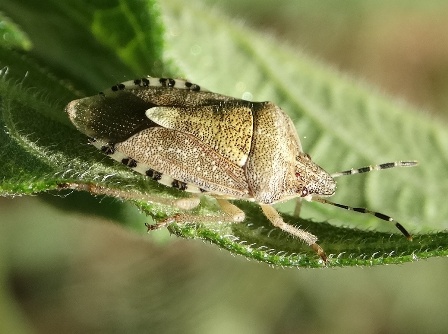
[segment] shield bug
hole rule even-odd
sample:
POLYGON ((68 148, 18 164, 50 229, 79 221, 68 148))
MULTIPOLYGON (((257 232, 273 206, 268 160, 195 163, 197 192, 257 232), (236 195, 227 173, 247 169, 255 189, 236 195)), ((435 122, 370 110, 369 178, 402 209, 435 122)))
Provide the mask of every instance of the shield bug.
MULTIPOLYGON (((389 163, 330 174, 313 162, 308 154, 304 153, 292 121, 279 107, 270 102, 251 102, 207 91, 199 86, 184 80, 145 77, 140 79, 120 83, 97 95, 70 102, 66 108, 69 118, 78 129, 91 138, 92 144, 106 154, 130 168, 164 185, 199 195, 206 194, 215 197, 223 212, 220 216, 199 217, 182 213, 147 228, 154 229, 171 223, 220 221, 241 222, 246 218, 244 212, 227 200, 236 199, 253 201, 259 204, 264 214, 273 225, 304 241, 326 262, 326 256, 322 248, 316 243, 317 237, 306 231, 285 223, 272 204, 295 198, 329 204, 349 210, 371 214, 383 220, 394 222, 398 229, 410 240, 410 234, 399 223, 389 216, 363 208, 356 208, 331 202, 325 198, 335 194, 336 177, 395 167, 414 166, 418 162, 406 161, 389 163)), ((121 194, 92 184, 88 186, 69 184, 64 187, 123 197, 132 197, 128 192, 121 194)), ((198 196, 169 203, 184 209, 189 209, 199 205, 198 196)), ((148 201, 160 201, 148 195, 148 201)))

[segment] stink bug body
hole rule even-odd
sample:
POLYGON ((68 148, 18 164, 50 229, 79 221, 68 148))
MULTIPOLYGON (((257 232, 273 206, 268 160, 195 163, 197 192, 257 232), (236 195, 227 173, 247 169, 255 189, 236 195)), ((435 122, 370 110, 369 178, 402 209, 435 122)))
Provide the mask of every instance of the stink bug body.
MULTIPOLYGON (((400 166, 412 166, 417 163, 413 161, 391 163, 351 170, 330 175, 311 160, 310 156, 303 151, 291 119, 277 106, 270 102, 250 102, 206 91, 195 84, 182 80, 148 77, 118 84, 96 96, 76 100, 69 103, 66 110, 73 124, 82 132, 92 138, 92 144, 106 154, 137 172, 163 184, 184 191, 200 194, 204 193, 215 197, 223 210, 223 215, 214 217, 198 217, 185 214, 157 223, 155 228, 173 222, 223 221, 242 222, 245 216, 243 212, 227 200, 232 199, 242 199, 257 202, 273 225, 301 239, 310 246, 326 261, 326 256, 314 235, 285 223, 271 204, 294 198, 298 198, 330 204, 350 210, 372 214, 385 221, 394 221, 391 217, 362 208, 354 208, 331 202, 324 198, 333 195, 336 188, 335 177, 400 166)), ((198 205, 199 199, 181 200, 172 204, 188 209, 198 205)), ((97 193, 107 193, 105 189, 91 185, 88 190, 97 193)), ((402 233, 410 239, 408 232, 399 224, 395 223, 402 233)), ((82 187, 71 184, 66 186, 78 189, 82 187)))

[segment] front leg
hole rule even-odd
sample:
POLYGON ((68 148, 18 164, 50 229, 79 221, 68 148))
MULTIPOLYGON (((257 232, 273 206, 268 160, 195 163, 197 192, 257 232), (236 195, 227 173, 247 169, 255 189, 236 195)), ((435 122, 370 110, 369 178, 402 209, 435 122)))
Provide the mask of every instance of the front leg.
POLYGON ((292 235, 297 237, 301 240, 308 244, 321 258, 326 264, 327 258, 325 253, 323 249, 316 243, 317 237, 310 233, 285 223, 274 207, 270 205, 264 204, 260 204, 262 210, 265 215, 273 225, 292 235))

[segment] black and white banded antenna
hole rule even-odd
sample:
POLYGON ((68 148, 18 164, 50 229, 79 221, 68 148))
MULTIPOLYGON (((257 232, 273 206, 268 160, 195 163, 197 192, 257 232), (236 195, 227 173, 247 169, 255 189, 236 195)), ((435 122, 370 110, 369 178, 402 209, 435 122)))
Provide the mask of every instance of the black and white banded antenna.
POLYGON ((419 161, 395 161, 397 162, 392 162, 375 165, 368 166, 344 171, 331 174, 332 178, 336 178, 342 176, 358 174, 370 172, 372 171, 388 169, 398 167, 413 167, 417 165, 419 161))
MULTIPOLYGON (((398 229, 408 240, 412 240, 412 237, 408 231, 398 222, 392 217, 379 212, 373 211, 365 208, 357 207, 353 207, 333 202, 321 197, 313 196, 312 199, 314 201, 335 206, 346 210, 358 212, 372 215, 382 220, 393 223, 398 229)), ((419 163, 416 161, 398 161, 396 162, 392 162, 358 168, 335 173, 330 175, 334 178, 350 175, 365 173, 377 170, 381 170, 398 167, 412 167, 417 165, 419 163)))

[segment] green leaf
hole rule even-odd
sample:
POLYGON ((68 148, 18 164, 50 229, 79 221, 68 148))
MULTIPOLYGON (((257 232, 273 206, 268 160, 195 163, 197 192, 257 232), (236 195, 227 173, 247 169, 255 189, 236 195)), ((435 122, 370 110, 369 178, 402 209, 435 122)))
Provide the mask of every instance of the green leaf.
POLYGON ((114 0, 110 1, 94 0, 72 0, 64 1, 48 0, 37 3, 31 0, 18 1, 6 0, 2 2, 2 11, 26 33, 33 46, 30 53, 34 59, 44 66, 60 79, 68 80, 85 94, 95 92, 104 87, 110 86, 114 82, 145 73, 160 74, 164 72, 162 57, 163 28, 155 0, 137 1, 114 0))
POLYGON ((7 17, 0 11, 0 34, 3 38, 3 45, 9 47, 16 47, 20 49, 27 50, 31 49, 31 42, 24 32, 18 27, 7 17))
MULTIPOLYGON (((305 151, 318 163, 330 172, 395 160, 419 159, 420 167, 410 169, 399 169, 338 179, 338 191, 333 200, 349 205, 364 206, 392 215, 416 235, 412 243, 396 233, 393 226, 369 216, 348 212, 317 203, 304 203, 301 220, 285 213, 285 222, 302 227, 319 237, 320 244, 331 257, 329 266, 342 266, 398 263, 448 254, 446 229, 448 225, 447 211, 442 194, 448 190, 447 178, 448 136, 441 123, 430 119, 328 69, 299 52, 287 49, 278 42, 235 23, 218 12, 202 7, 195 1, 172 0, 160 2, 166 29, 164 42, 157 4, 152 1, 76 1, 43 1, 37 6, 30 0, 20 2, 9 0, 3 5, 5 13, 30 39, 34 49, 24 55, 10 49, 0 48, 0 67, 3 75, 0 81, 0 194, 5 195, 21 195, 56 189, 60 183, 94 183, 112 190, 141 192, 168 198, 180 197, 186 195, 152 182, 113 162, 86 144, 86 138, 70 124, 63 110, 68 101, 84 95, 91 95, 117 82, 148 74, 184 76, 213 91, 232 96, 274 101, 293 118, 305 151), (43 12, 48 19, 42 22, 43 12), (173 72, 176 66, 182 72, 173 72)), ((223 224, 171 225, 169 230, 183 237, 205 239, 235 253, 267 263, 285 266, 322 267, 316 255, 307 247, 270 225, 256 204, 237 201, 237 205, 246 211, 247 218, 244 224, 223 224)), ((136 202, 142 210, 158 218, 171 216, 177 210, 165 206, 136 202)), ((206 199, 194 213, 204 215, 217 211, 213 200, 206 199)), ((292 204, 280 207, 286 212, 292 212, 292 204)))

